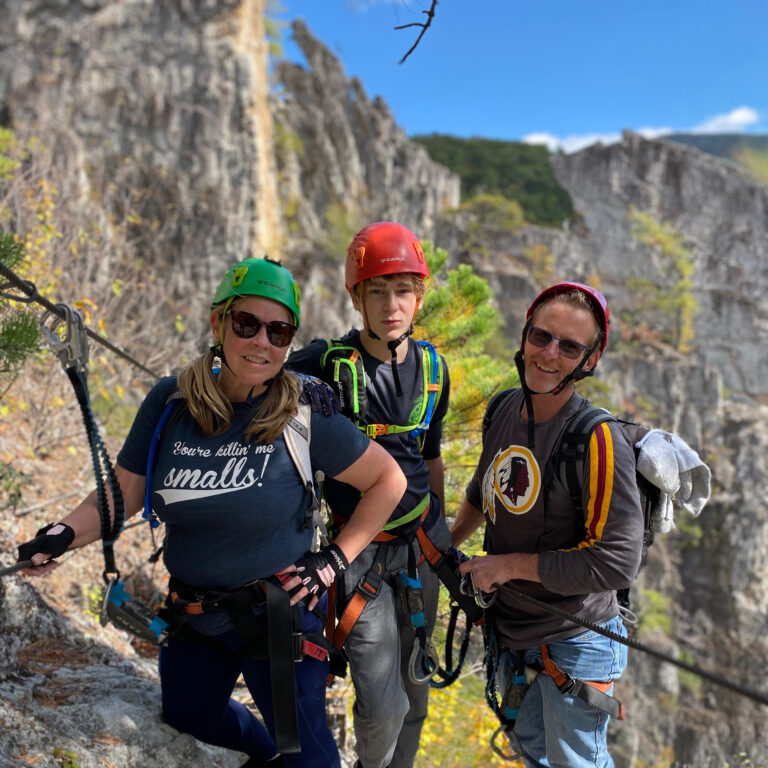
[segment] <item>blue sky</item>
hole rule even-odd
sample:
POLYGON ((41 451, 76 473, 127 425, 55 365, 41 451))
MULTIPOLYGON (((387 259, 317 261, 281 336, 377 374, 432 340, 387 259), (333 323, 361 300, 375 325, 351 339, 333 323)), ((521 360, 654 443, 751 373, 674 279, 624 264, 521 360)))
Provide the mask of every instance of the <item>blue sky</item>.
MULTIPOLYGON (((764 0, 481 0, 441 0, 431 27, 404 65, 397 64, 416 39, 418 29, 394 30, 397 25, 422 22, 431 0, 282 0, 281 20, 302 17, 314 34, 338 56, 348 76, 358 76, 370 98, 381 95, 406 134, 435 133, 538 142, 570 152, 596 140, 615 141, 625 127, 651 137, 673 131, 723 133, 768 133, 768 2, 764 0)), ((286 58, 301 60, 293 44, 285 42, 286 58)))

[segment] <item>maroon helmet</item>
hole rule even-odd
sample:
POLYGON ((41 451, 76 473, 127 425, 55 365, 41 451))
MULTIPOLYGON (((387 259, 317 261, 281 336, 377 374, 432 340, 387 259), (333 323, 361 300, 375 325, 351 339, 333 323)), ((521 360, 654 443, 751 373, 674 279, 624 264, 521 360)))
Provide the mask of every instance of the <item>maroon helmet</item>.
POLYGON ((534 300, 528 309, 526 315, 526 322, 521 343, 521 348, 525 341, 525 335, 530 321, 537 307, 549 299, 556 295, 576 290, 584 294, 589 301, 594 316, 602 332, 599 351, 601 357, 605 349, 607 342, 610 324, 610 311, 606 300, 602 293, 588 285, 576 282, 558 282, 544 289, 534 300))

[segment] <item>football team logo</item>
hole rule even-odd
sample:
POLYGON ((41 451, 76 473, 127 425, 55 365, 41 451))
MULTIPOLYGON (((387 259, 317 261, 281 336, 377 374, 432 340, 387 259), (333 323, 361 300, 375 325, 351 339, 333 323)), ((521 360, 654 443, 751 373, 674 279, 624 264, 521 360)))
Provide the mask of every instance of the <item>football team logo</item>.
POLYGON ((483 479, 483 511, 495 524, 497 501, 506 511, 516 515, 525 514, 534 505, 541 487, 541 471, 533 454, 527 448, 520 446, 510 446, 504 450, 500 449, 487 469, 483 479))

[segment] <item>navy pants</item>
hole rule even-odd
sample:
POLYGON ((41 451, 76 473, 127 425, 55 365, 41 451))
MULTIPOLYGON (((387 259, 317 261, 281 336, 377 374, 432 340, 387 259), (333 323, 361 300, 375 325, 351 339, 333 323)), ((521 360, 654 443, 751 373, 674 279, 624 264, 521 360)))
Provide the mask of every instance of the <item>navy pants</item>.
MULTIPOLYGON (((242 642, 234 630, 215 637, 226 645, 215 649, 184 638, 173 637, 160 650, 160 669, 163 717, 169 725, 206 743, 245 753, 249 756, 267 760, 276 754, 269 661, 241 658, 234 651, 242 642), (230 697, 241 672, 267 728, 243 705, 230 697)), ((285 765, 291 768, 340 768, 340 761, 336 745, 327 723, 325 700, 328 663, 307 657, 295 666, 296 692, 301 753, 284 755, 285 765)), ((315 617, 302 611, 305 625, 313 620, 319 624, 315 617)))

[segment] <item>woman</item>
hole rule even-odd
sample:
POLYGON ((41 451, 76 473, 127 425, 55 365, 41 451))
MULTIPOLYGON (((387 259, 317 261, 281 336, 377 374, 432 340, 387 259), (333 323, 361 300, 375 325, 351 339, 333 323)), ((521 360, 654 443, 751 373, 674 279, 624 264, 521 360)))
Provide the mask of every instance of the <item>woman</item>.
MULTIPOLYGON (((311 643, 299 647, 314 653, 297 662, 290 650, 298 628, 284 626, 294 612, 305 637, 323 624, 316 606, 327 588, 379 531, 405 491, 405 479, 394 460, 340 414, 311 413, 311 466, 359 489, 362 497, 350 522, 331 545, 310 553, 314 529, 307 522, 308 494, 286 448, 283 433, 297 409, 302 380, 282 367, 299 322, 299 290, 289 272, 275 261, 250 258, 229 269, 214 295, 210 319, 214 346, 178 375, 158 382, 143 402, 117 460, 116 471, 129 517, 143 507, 149 449, 155 428, 172 395, 184 398, 159 439, 150 484, 153 513, 166 523, 164 560, 171 577, 170 603, 175 619, 170 640, 160 651, 163 715, 167 723, 206 742, 249 754, 248 766, 339 766, 338 753, 325 719, 325 685, 328 663, 311 643), (300 752, 278 755, 275 738, 284 722, 285 696, 276 717, 274 710, 285 686, 270 685, 279 666, 288 681, 294 674, 300 752), (267 727, 230 696, 241 672, 267 727), (288 664, 278 637, 288 637, 288 664)), ((96 495, 93 491, 71 514, 19 548, 19 557, 35 563, 26 573, 42 574, 58 566, 53 557, 99 539, 100 523, 96 495)))

